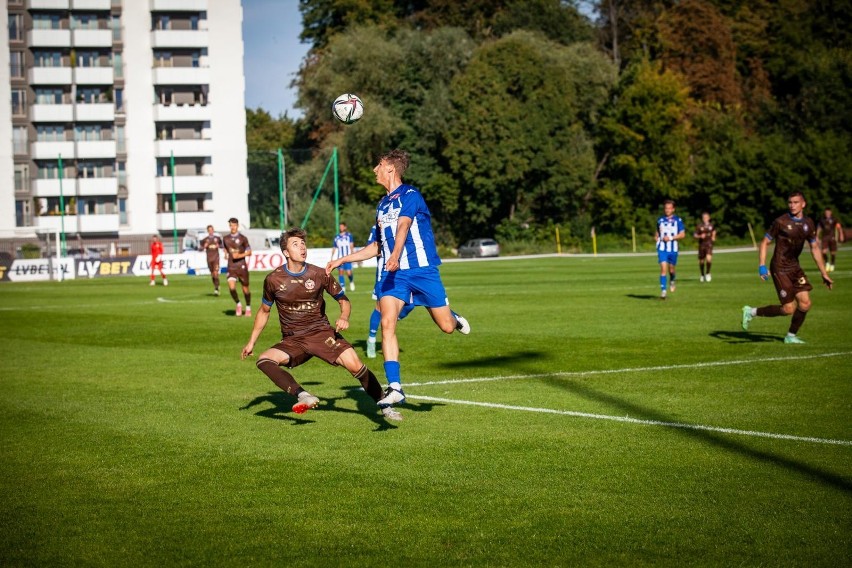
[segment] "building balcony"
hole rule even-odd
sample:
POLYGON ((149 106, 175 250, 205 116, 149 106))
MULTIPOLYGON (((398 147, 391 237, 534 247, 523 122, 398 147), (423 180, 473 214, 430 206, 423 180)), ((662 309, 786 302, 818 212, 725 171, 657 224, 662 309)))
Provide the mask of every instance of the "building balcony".
POLYGON ((30 9, 57 10, 67 10, 70 6, 69 0, 27 0, 27 8, 30 9))
MULTIPOLYGON (((76 228, 75 232, 86 233, 106 233, 110 232, 115 233, 119 230, 119 214, 96 214, 78 215, 71 217, 71 225, 76 228)), ((66 231, 68 231, 69 224, 68 222, 69 218, 66 216, 66 231)))
POLYGON ((210 71, 209 67, 158 67, 153 69, 153 83, 156 85, 209 85, 210 81, 210 71))
POLYGON ((112 31, 108 29, 74 29, 72 35, 73 46, 78 47, 112 47, 113 42, 112 35, 112 31))
POLYGON ((93 104, 79 104, 75 105, 75 121, 81 121, 112 122, 115 118, 115 107, 113 103, 95 103, 93 104))
POLYGON ((31 85, 47 84, 52 85, 66 85, 72 83, 72 68, 68 67, 35 67, 28 70, 28 80, 31 85))
POLYGON ((60 29, 34 29, 27 32, 27 39, 29 47, 71 47, 71 31, 60 29))
MULTIPOLYGON (((180 231, 210 225, 216 225, 216 214, 210 210, 203 212, 179 212, 173 215, 173 213, 157 213, 157 227, 158 231, 172 231, 175 227, 180 231)), ((221 224, 221 218, 218 223, 221 224)))
MULTIPOLYGON (((41 230, 52 233, 62 231, 63 225, 63 217, 60 215, 50 215, 48 216, 37 216, 33 217, 34 227, 37 231, 41 230)), ((74 217, 67 215, 64 218, 64 228, 66 233, 71 232, 76 232, 76 222, 74 222, 74 217)))
POLYGON ((151 11, 155 12, 168 11, 191 12, 200 12, 208 10, 208 0, 151 0, 151 11))
POLYGON ((77 196, 92 196, 117 195, 118 189, 118 180, 114 177, 105 177, 103 178, 80 178, 76 180, 77 184, 77 196))
POLYGON ((79 159, 104 158, 115 158, 116 154, 116 140, 97 140, 95 141, 80 141, 76 142, 76 157, 79 159))
POLYGON ((154 109, 154 120, 164 122, 197 121, 211 121, 213 113, 211 105, 177 105, 175 104, 165 105, 157 104, 154 109))
POLYGON ((74 69, 74 83, 81 84, 112 85, 114 82, 114 72, 112 67, 79 67, 74 69))
POLYGON ((75 10, 107 11, 111 9, 112 0, 71 0, 71 7, 75 10))
MULTIPOLYGON (((211 193, 213 190, 213 180, 212 176, 198 175, 200 176, 174 176, 174 190, 176 194, 185 193, 211 193)), ((157 187, 157 193, 164 194, 171 194, 172 190, 172 180, 171 176, 156 177, 157 187)))
POLYGON ((63 194, 66 200, 73 197, 117 195, 118 189, 118 180, 114 177, 105 177, 103 178, 82 178, 74 179, 68 178, 63 180, 60 188, 60 179, 36 179, 31 181, 31 189, 34 197, 58 197, 63 194))
POLYGON ((34 197, 56 197, 63 195, 67 197, 76 193, 76 179, 63 179, 60 187, 60 179, 35 179, 31 181, 31 189, 34 197))
POLYGON ((208 32, 205 30, 154 30, 152 33, 152 46, 154 49, 161 48, 201 48, 209 46, 208 32))
POLYGON ((44 122, 61 123, 74 122, 74 109, 72 104, 35 104, 30 107, 30 122, 44 122))
POLYGON ((212 140, 206 139, 190 139, 186 140, 157 140, 155 143, 155 157, 170 157, 173 152, 174 157, 207 157, 212 156, 212 140))
POLYGON ((75 143, 72 141, 37 141, 30 144, 30 153, 32 159, 37 159, 56 160, 60 156, 65 160, 75 158, 75 143))

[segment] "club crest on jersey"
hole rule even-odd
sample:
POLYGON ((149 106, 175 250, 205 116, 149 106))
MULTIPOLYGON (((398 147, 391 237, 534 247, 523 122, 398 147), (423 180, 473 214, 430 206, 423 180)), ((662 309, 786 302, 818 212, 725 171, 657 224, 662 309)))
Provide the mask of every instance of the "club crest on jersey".
POLYGON ((786 290, 781 290, 780 294, 782 298, 786 298, 787 296, 787 294, 786 290))
POLYGON ((805 278, 804 276, 799 278, 798 283, 800 285, 804 285, 807 283, 806 276, 805 278))
POLYGON ((312 290, 315 288, 316 284, 312 279, 307 279, 304 283, 305 288, 308 290, 312 290))
POLYGON ((809 230, 808 225, 806 222, 803 226, 804 231, 807 232, 809 230))

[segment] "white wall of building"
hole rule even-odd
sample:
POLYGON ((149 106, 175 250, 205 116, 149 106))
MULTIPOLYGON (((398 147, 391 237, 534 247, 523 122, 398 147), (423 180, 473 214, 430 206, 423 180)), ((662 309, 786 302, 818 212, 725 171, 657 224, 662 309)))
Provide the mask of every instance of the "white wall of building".
MULTIPOLYGON (((8 27, 3 25, 0 31, 0 45, 5 46, 3 59, 0 65, 0 238, 14 236, 16 223, 15 215, 14 164, 13 158, 12 133, 11 96, 9 42, 8 27)), ((0 7, 0 19, 4 24, 8 19, 8 10, 4 1, 0 7)))

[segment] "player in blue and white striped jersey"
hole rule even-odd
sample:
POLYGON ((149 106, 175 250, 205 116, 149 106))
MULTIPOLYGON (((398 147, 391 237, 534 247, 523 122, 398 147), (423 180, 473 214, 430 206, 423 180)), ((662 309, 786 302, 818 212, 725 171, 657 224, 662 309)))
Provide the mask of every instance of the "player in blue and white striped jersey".
POLYGON ((669 276, 669 288, 671 292, 675 291, 676 268, 678 256, 678 240, 683 239, 685 235, 685 226, 681 218, 675 214, 675 202, 670 199, 664 201, 664 215, 658 219, 656 225, 657 229, 655 235, 658 257, 658 261, 660 265, 660 277, 661 299, 666 299, 666 280, 669 276))
MULTIPOLYGON (((367 342, 366 353, 368 358, 376 358, 376 336, 381 323, 381 314, 378 299, 380 294, 381 278, 383 267, 383 258, 381 254, 377 257, 376 280, 372 297, 376 302, 375 308, 370 317, 369 332, 367 342)), ((398 321, 404 319, 417 305, 409 301, 402 309, 398 317, 398 321)), ((366 245, 367 246, 377 241, 377 228, 375 224, 371 229, 366 245)))
POLYGON ((438 327, 447 334, 457 330, 465 335, 471 331, 466 320, 451 310, 438 270, 441 261, 438 255, 431 226, 431 215, 423 197, 417 188, 403 183, 402 178, 409 164, 409 155, 400 149, 384 153, 374 169, 377 181, 387 192, 378 205, 377 212, 378 241, 355 253, 328 263, 326 270, 328 274, 344 262, 355 262, 382 255, 384 265, 378 290, 382 332, 382 349, 385 361, 384 365, 389 385, 384 398, 378 402, 383 406, 404 402, 405 396, 402 390, 398 340, 396 336, 396 324, 402 308, 409 302, 426 307, 438 327))
MULTIPOLYGON (((333 242, 332 261, 335 257, 341 258, 355 251, 355 246, 354 239, 351 233, 347 231, 347 227, 346 223, 339 223, 340 232, 334 237, 333 242)), ((338 273, 338 278, 341 288, 345 289, 345 280, 344 273, 349 279, 351 292, 355 290, 354 277, 351 263, 345 263, 340 266, 338 273)))

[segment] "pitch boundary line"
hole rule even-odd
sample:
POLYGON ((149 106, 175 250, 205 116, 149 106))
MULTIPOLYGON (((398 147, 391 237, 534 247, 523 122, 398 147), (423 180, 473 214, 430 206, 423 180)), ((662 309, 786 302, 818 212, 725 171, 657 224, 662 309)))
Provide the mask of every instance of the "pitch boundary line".
POLYGON ((406 382, 405 387, 456 384, 510 380, 534 379, 545 377, 581 377, 627 373, 702 368, 784 361, 794 361, 852 355, 852 351, 844 351, 819 354, 791 356, 782 356, 751 359, 703 362, 686 364, 649 366, 643 367, 629 367, 618 369, 610 369, 579 371, 561 371, 542 373, 485 377, 465 379, 452 379, 435 381, 413 382, 406 382))
POLYGON ((720 427, 705 425, 633 418, 626 416, 616 416, 575 411, 561 410, 471 401, 408 394, 407 398, 426 401, 501 409, 550 414, 610 421, 642 425, 714 432, 744 436, 756 437, 833 445, 852 446, 852 441, 826 438, 812 437, 720 427))

